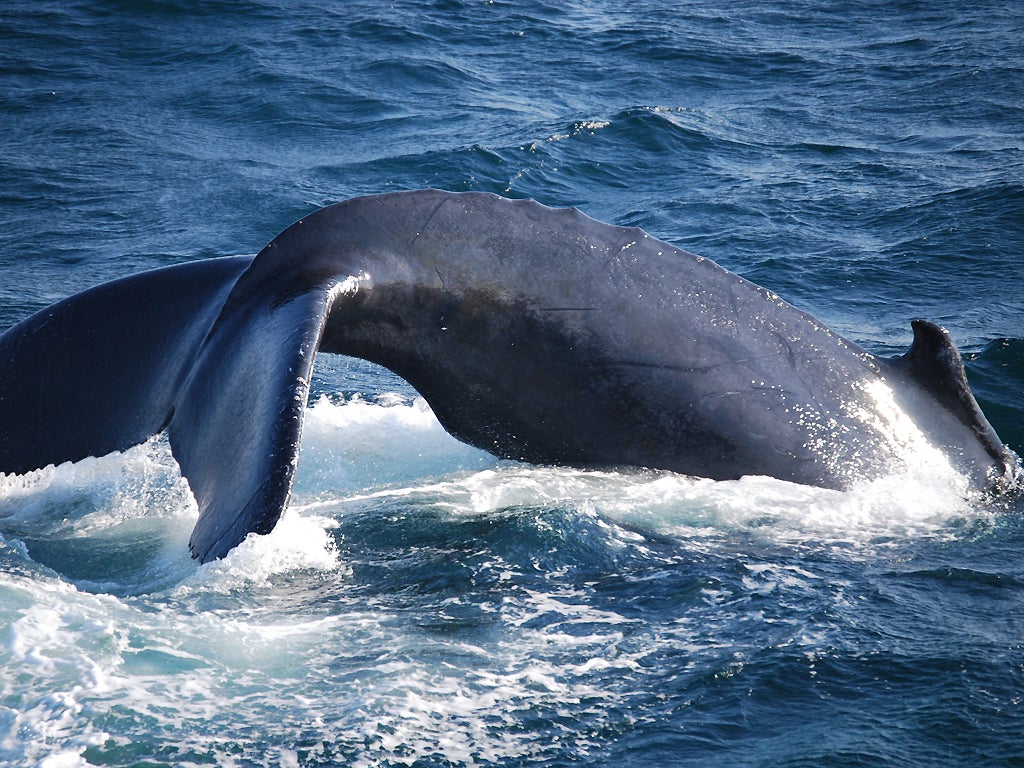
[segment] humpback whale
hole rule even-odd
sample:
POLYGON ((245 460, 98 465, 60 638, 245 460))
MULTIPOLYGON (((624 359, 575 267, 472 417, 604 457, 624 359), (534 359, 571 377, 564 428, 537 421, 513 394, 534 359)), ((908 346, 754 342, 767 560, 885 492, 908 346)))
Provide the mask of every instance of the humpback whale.
POLYGON ((355 198, 314 212, 282 232, 255 256, 200 260, 126 277, 72 296, 21 321, 0 336, 0 472, 15 473, 128 448, 163 430, 201 511, 189 547, 201 562, 222 557, 249 534, 270 532, 287 504, 295 470, 311 372, 318 351, 358 356, 391 369, 418 390, 451 435, 499 456, 536 463, 649 467, 717 479, 763 474, 793 482, 840 489, 905 468, 924 449, 949 464, 976 490, 1019 485, 1020 463, 987 422, 967 384, 961 357, 945 330, 921 319, 913 322, 913 343, 906 355, 888 360, 872 355, 768 291, 704 259, 633 228, 604 224, 579 212, 484 193, 420 190, 355 198))

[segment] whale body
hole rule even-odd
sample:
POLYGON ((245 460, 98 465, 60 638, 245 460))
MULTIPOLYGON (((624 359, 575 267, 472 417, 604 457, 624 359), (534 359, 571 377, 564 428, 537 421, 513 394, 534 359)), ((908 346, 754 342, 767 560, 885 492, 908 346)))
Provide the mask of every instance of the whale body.
POLYGON ((916 319, 912 346, 904 356, 887 360, 868 353, 762 287, 636 229, 601 223, 577 211, 486 194, 421 190, 356 198, 320 210, 290 226, 254 257, 207 259, 129 276, 74 295, 27 318, 0 336, 0 472, 17 473, 128 448, 163 430, 201 511, 189 544, 201 561, 222 557, 251 532, 269 533, 288 503, 313 365, 318 350, 360 357, 387 367, 414 386, 452 436, 499 456, 531 462, 585 466, 643 466, 717 479, 762 475, 834 489, 901 470, 923 447, 945 460, 976 489, 1003 489, 1019 483, 1020 463, 994 432, 971 393, 957 349, 942 327, 916 319))

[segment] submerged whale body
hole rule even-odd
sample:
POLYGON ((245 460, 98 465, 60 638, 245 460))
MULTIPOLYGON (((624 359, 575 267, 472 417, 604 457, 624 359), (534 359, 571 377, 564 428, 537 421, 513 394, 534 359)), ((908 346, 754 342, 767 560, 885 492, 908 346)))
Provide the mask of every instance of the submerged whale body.
POLYGON ((960 355, 943 328, 916 320, 911 351, 897 359, 876 358, 767 291, 715 265, 634 229, 603 224, 579 212, 485 194, 424 190, 356 198, 318 211, 285 230, 256 256, 204 260, 148 272, 98 286, 38 312, 0 336, 0 472, 16 473, 127 448, 163 430, 201 509, 189 546, 201 561, 221 557, 250 533, 272 530, 290 496, 313 360, 318 350, 361 357, 388 367, 418 389, 451 435, 499 456, 540 463, 645 466, 724 480, 755 474, 835 489, 899 470, 924 450, 942 459, 980 489, 1015 483, 1020 465, 981 413, 965 378, 960 355))

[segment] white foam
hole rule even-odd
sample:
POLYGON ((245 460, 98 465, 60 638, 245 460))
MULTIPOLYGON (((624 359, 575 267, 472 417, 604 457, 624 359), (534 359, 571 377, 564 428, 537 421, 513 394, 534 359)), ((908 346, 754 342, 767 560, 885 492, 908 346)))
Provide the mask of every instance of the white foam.
POLYGON ((454 514, 477 515, 517 506, 567 506, 659 532, 694 537, 737 530, 776 541, 795 542, 806 540, 870 543, 879 539, 937 535, 954 519, 988 514, 967 491, 967 482, 894 405, 886 409, 886 391, 872 391, 878 406, 878 429, 887 432, 905 460, 892 475, 856 484, 850 491, 832 491, 754 475, 733 481, 714 481, 663 472, 629 470, 620 472, 527 466, 498 461, 447 436, 423 400, 406 401, 398 396, 375 403, 355 399, 339 404, 323 398, 310 410, 299 475, 306 473, 306 487, 317 487, 317 495, 307 494, 296 507, 341 515, 345 504, 370 499, 430 497, 432 506, 447 508, 454 514))
POLYGON ((264 535, 251 534, 222 559, 208 562, 183 582, 175 592, 179 597, 197 590, 209 590, 229 592, 245 587, 264 586, 272 582, 275 577, 294 571, 340 571, 348 567, 339 560, 336 546, 328 531, 337 524, 333 519, 287 509, 271 533, 264 535))
MULTIPOLYGON (((7 703, 0 713, 0 755, 20 755, 20 764, 85 766, 88 747, 130 743, 119 716, 146 723, 147 734, 188 733, 188 748, 230 760, 233 748, 224 742, 223 728, 235 740, 257 721, 268 740, 288 744, 297 728, 317 731, 319 743, 359 745, 352 765, 410 764, 419 759, 440 758, 454 764, 487 763, 530 756, 544 749, 536 734, 517 732, 518 719, 523 712, 552 711, 588 700, 606 704, 615 698, 595 677, 629 667, 612 646, 623 638, 620 628, 606 620, 607 631, 579 637, 558 630, 559 623, 607 618, 568 594, 563 601, 533 592, 513 608, 517 617, 555 617, 555 630, 515 622, 515 637, 487 648, 424 634, 378 605, 332 617, 274 610, 273 605, 250 610, 234 601, 232 609, 203 611, 151 610, 107 596, 81 593, 57 580, 20 584, 36 594, 2 633, 5 662, 0 679, 7 703), (585 661, 568 665, 536 653, 562 644, 585 661), (120 711, 113 736, 98 726, 112 709, 120 711), (352 664, 359 674, 355 689, 338 680, 352 664), (60 595, 58 600, 45 600, 47 590, 60 595)), ((295 754, 281 747, 271 757, 289 760, 295 754)), ((0 593, 15 586, 9 577, 0 576, 0 593)))
MULTIPOLYGON (((339 403, 323 396, 308 409, 293 503, 271 537, 251 537, 226 563, 207 570, 207 579, 216 571, 228 583, 239 577, 260 582, 293 568, 334 569, 340 567, 327 529, 348 503, 368 498, 423 497, 455 514, 476 515, 519 506, 568 506, 583 512, 689 538, 737 530, 780 541, 813 540, 867 542, 877 539, 936 534, 953 519, 985 513, 968 495, 965 482, 897 410, 885 409, 886 391, 874 392, 880 427, 897 437, 907 455, 919 457, 896 474, 839 493, 756 476, 722 483, 661 472, 606 472, 509 464, 453 439, 445 432, 423 400, 388 394, 372 402, 356 397, 339 403)), ((195 571, 182 552, 197 513, 194 501, 162 437, 125 452, 19 475, 0 475, 0 513, 5 537, 53 538, 138 536, 165 541, 160 569, 180 581, 195 571)), ((168 583, 150 572, 135 589, 161 589, 168 583)))
MULTIPOLYGON (((112 738, 101 725, 108 716, 137 718, 156 732, 195 732, 186 746, 216 751, 222 739, 195 724, 221 720, 234 709, 268 722, 276 703, 293 712, 296 701, 262 701, 271 686, 302 677, 307 664, 318 655, 325 637, 345 635, 338 618, 274 613, 272 604, 267 612, 249 613, 236 603, 231 611, 181 611, 161 600, 158 611, 144 603, 126 602, 108 595, 86 594, 55 578, 29 579, 0 572, 0 640, 0 689, 5 694, 0 709, 0 765, 10 756, 19 756, 12 764, 45 766, 90 765, 84 756, 87 749, 105 744, 112 738)), ((125 745, 123 724, 113 726, 123 734, 112 739, 125 745)))
MULTIPOLYGON (((604 519, 694 541, 706 538, 717 542, 739 533, 775 543, 845 543, 867 546, 914 537, 943 535, 951 521, 967 518, 989 518, 991 514, 961 493, 959 483, 951 487, 921 474, 894 476, 863 483, 848 491, 834 491, 784 482, 773 478, 752 476, 733 481, 714 481, 662 472, 615 472, 509 465, 420 485, 384 489, 312 502, 305 508, 333 515, 343 514, 346 505, 372 499, 422 500, 433 508, 443 508, 456 515, 478 516, 518 507, 566 507, 604 519)), ((610 542, 634 543, 640 535, 627 528, 617 530, 610 542)))
POLYGON ((7 530, 24 530, 36 535, 59 533, 84 533, 101 529, 145 515, 152 518, 194 520, 198 512, 193 497, 171 453, 165 436, 160 435, 128 450, 47 467, 21 475, 0 474, 0 518, 7 530))
POLYGON ((495 465, 498 461, 484 452, 455 440, 445 432, 423 398, 409 399, 391 392, 371 402, 357 396, 340 403, 322 396, 307 410, 295 488, 298 494, 316 494, 325 490, 358 489, 404 482, 414 478, 446 473, 460 469, 495 465))
MULTIPOLYGON (((564 583, 556 567, 543 581, 547 588, 517 583, 515 566, 498 559, 486 565, 502 595, 496 605, 480 605, 451 594, 444 610, 475 606, 493 626, 480 638, 427 631, 405 611, 352 579, 336 543, 346 515, 368 499, 424 505, 466 518, 525 509, 543 527, 545 510, 566 510, 601 547, 642 553, 647 532, 675 537, 688 551, 723 546, 741 554, 746 595, 820 589, 814 570, 772 560, 760 544, 814 546, 852 543, 869 555, 881 543, 942 534, 956 517, 981 514, 951 485, 937 485, 926 476, 887 478, 840 493, 756 477, 720 482, 650 471, 591 471, 501 463, 448 437, 422 401, 387 396, 379 400, 319 401, 310 407, 295 499, 271 535, 250 537, 222 560, 198 567, 187 559, 184 541, 196 511, 160 442, 114 456, 42 471, 25 478, 0 478, 8 516, 3 522, 5 534, 78 538, 126 535, 152 518, 172 526, 162 534, 180 551, 174 560, 153 559, 149 576, 131 576, 155 593, 141 599, 87 593, 52 575, 0 574, 0 691, 0 760, 11 754, 27 765, 86 765, 85 751, 108 743, 127 745, 130 731, 112 715, 119 706, 158 742, 163 734, 186 734, 191 748, 229 760, 256 721, 277 751, 238 758, 252 764, 295 764, 294 733, 315 731, 318 744, 347 745, 346 762, 359 766, 437 761, 459 764, 543 761, 551 737, 522 728, 522 717, 586 717, 592 727, 576 735, 575 753, 584 756, 603 725, 616 723, 629 703, 618 699, 622 678, 647 674, 650 654, 684 654, 689 667, 731 653, 714 622, 738 621, 747 604, 707 586, 699 600, 732 606, 650 627, 613 603, 598 605, 586 585, 564 583), (331 600, 315 602, 326 585, 331 600)), ((305 759, 316 760, 318 747, 309 747, 305 759)))
POLYGON ((0 754, 22 754, 22 764, 42 766, 77 766, 88 764, 80 757, 86 748, 103 742, 107 735, 89 721, 87 701, 92 697, 109 693, 111 689, 108 672, 98 658, 115 629, 105 610, 112 598, 100 598, 96 609, 83 606, 75 588, 57 581, 47 580, 32 584, 16 577, 0 573, 0 595, 4 604, 21 603, 27 595, 30 601, 13 612, 5 610, 0 621, 0 656, 4 659, 1 689, 4 694, 0 712, 0 754))

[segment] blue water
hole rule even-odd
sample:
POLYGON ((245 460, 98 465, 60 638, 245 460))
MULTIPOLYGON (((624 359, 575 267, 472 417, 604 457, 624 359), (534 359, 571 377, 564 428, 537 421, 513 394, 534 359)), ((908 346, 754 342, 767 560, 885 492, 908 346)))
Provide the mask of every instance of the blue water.
MULTIPOLYGON (((196 507, 161 439, 123 453, 0 480, 0 764, 15 766, 575 766, 1024 766, 1024 506, 968 502, 924 478, 896 478, 837 494, 756 477, 720 483, 662 473, 603 473, 508 464, 454 442, 403 382, 367 364, 321 359, 292 506, 273 535, 248 541, 224 560, 199 567, 186 554, 196 507)), ((997 430, 1019 453, 1024 447, 1024 11, 1020 2, 663 2, 208 2, 7 2, 0 14, 0 329, 78 289, 145 268, 218 255, 255 253, 282 228, 317 207, 356 195, 427 186, 481 190, 576 207, 599 219, 642 227, 764 285, 879 355, 905 351, 914 316, 942 322, 964 351, 970 381, 997 430)))

